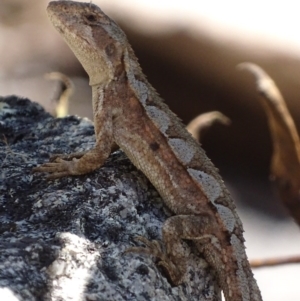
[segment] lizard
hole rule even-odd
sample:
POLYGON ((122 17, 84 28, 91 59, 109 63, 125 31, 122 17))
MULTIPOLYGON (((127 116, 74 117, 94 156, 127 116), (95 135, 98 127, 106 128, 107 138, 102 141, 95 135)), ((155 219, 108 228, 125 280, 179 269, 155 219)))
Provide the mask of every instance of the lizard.
POLYGON ((173 285, 178 285, 185 281, 187 260, 183 244, 184 239, 191 241, 214 270, 219 284, 227 301, 261 301, 262 297, 250 267, 245 250, 242 224, 237 214, 235 205, 218 171, 199 144, 187 131, 177 116, 170 110, 147 80, 141 69, 133 50, 121 28, 97 6, 91 3, 83 3, 71 1, 53 1, 48 4, 47 13, 51 22, 64 39, 82 65, 89 77, 89 84, 92 89, 93 112, 96 142, 93 148, 85 152, 58 156, 53 160, 34 168, 33 172, 45 172, 49 174, 48 178, 52 179, 89 173, 101 167, 117 144, 136 167, 142 171, 158 191, 167 207, 172 211, 173 215, 166 220, 162 228, 163 250, 157 241, 150 241, 143 237, 139 239, 144 243, 145 247, 133 247, 132 251, 144 252, 156 256, 160 263, 166 270, 173 285))

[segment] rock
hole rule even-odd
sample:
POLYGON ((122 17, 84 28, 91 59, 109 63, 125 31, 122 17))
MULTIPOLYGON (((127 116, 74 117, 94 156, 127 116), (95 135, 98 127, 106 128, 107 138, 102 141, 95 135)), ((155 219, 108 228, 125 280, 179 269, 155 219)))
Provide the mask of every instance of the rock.
POLYGON ((90 120, 73 116, 55 119, 39 105, 24 98, 10 96, 0 98, 0 250, 0 300, 101 300, 105 301, 130 300, 195 300, 199 301, 220 300, 220 291, 206 262, 198 256, 191 259, 188 277, 189 281, 177 287, 172 287, 164 270, 158 267, 150 256, 138 254, 123 254, 129 246, 139 245, 134 240, 135 236, 141 235, 151 239, 161 239, 161 228, 164 221, 171 213, 163 206, 161 198, 143 174, 136 169, 120 150, 110 156, 102 168, 88 175, 64 178, 52 181, 47 180, 45 174, 32 174, 32 168, 48 160, 49 154, 81 151, 91 148, 95 142, 93 125, 90 120))

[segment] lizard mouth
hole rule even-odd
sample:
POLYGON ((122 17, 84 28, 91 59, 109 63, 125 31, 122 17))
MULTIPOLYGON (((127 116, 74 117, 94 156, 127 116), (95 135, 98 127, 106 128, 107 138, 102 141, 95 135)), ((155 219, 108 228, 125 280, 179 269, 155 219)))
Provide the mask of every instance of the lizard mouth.
POLYGON ((86 44, 90 45, 90 41, 89 43, 88 39, 82 38, 82 39, 86 44))
POLYGON ((64 32, 63 28, 62 28, 58 26, 56 26, 57 31, 61 34, 65 33, 64 32))

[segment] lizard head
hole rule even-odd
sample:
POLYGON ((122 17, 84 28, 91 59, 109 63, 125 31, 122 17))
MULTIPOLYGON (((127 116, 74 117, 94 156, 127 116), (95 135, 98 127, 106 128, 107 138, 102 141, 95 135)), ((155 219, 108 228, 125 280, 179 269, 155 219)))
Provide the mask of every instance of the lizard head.
POLYGON ((88 74, 90 79, 90 85, 105 85, 114 79, 114 72, 118 65, 122 63, 122 59, 126 50, 127 40, 124 33, 114 21, 104 14, 100 8, 91 3, 84 3, 69 1, 53 1, 48 4, 47 11, 49 18, 53 25, 63 37, 66 42, 74 53, 88 74))

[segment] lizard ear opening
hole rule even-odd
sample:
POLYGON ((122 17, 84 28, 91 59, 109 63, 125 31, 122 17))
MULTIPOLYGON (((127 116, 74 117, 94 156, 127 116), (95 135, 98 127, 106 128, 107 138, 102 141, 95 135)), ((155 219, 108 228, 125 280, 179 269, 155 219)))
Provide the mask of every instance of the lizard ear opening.
POLYGON ((97 19, 96 15, 92 14, 93 13, 89 13, 85 15, 84 16, 85 19, 88 23, 93 24, 97 23, 97 19))

